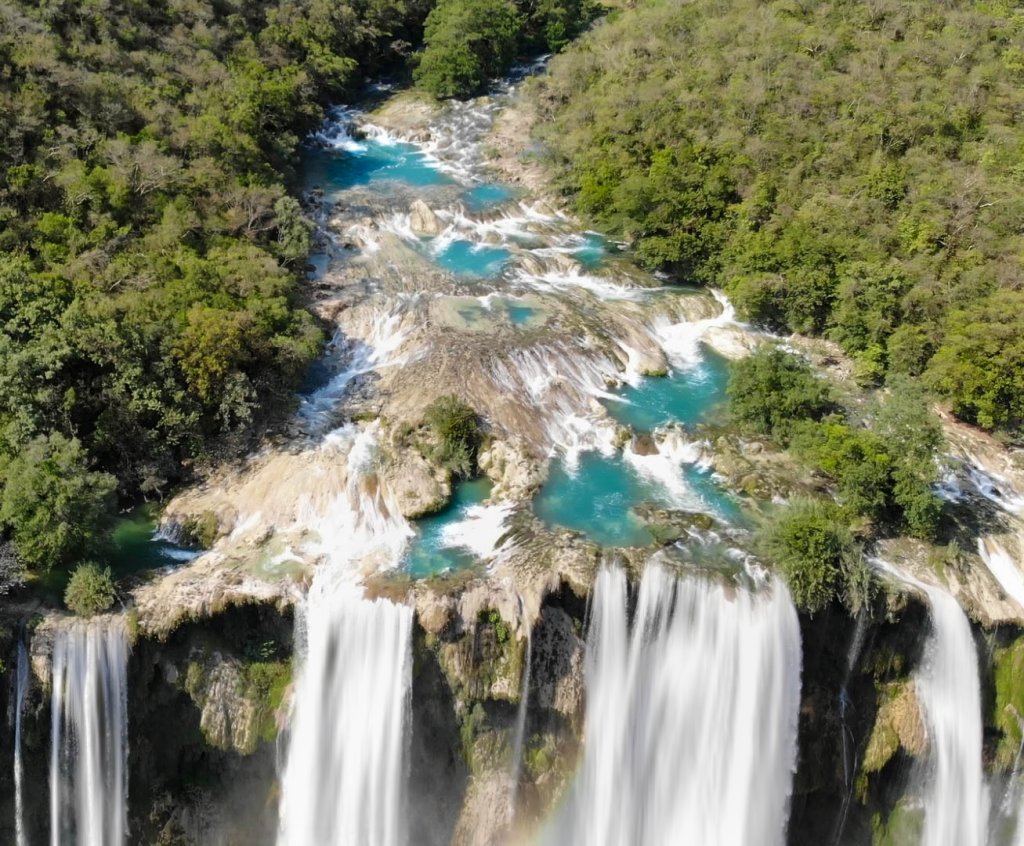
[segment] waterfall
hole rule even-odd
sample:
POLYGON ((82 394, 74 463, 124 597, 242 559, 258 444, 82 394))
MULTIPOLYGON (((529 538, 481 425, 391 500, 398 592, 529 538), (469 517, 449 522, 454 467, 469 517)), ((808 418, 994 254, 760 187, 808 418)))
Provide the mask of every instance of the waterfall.
POLYGON ((127 825, 127 635, 122 619, 103 619, 86 622, 78 621, 59 630, 55 636, 52 676, 51 757, 51 846, 72 842, 80 846, 116 846, 125 842, 127 825))
POLYGON ((296 707, 284 776, 279 843, 283 846, 370 844, 377 846, 400 846, 406 842, 406 815, 407 747, 411 689, 411 643, 412 609, 383 599, 366 600, 356 586, 310 598, 308 610, 308 652, 295 700, 296 707))
POLYGON ((531 668, 532 658, 532 637, 528 629, 519 705, 518 707, 513 739, 510 773, 511 786, 509 806, 509 819, 510 823, 514 821, 516 808, 525 736, 526 720, 529 702, 531 668))
POLYGON ((1004 545, 994 538, 981 536, 978 540, 978 551, 979 555, 989 570, 1008 596, 1024 609, 1024 577, 1013 558, 1004 545))
POLYGON ((16 683, 14 706, 14 763, 13 767, 15 794, 15 846, 28 846, 24 827, 23 786, 23 766, 21 750, 23 709, 29 680, 29 665, 26 645, 23 632, 17 644, 16 683))
POLYGON ((760 593, 730 588, 695 577, 679 580, 664 567, 651 563, 643 576, 632 626, 627 623, 627 581, 622 569, 605 568, 597 579, 587 649, 587 716, 583 762, 565 808, 550 834, 550 842, 610 846, 678 844, 701 846, 753 846, 783 843, 796 755, 800 681, 800 636, 796 612, 781 582, 760 593))
POLYGON ((917 687, 928 732, 930 758, 923 796, 925 816, 922 846, 983 846, 987 838, 987 798, 982 765, 982 725, 979 669, 975 645, 967 617, 954 598, 942 588, 924 583, 880 560, 875 560, 876 566, 903 582, 916 588, 926 595, 931 610, 932 630, 917 679, 917 687))
POLYGON ((925 797, 925 822, 923 840, 924 846, 982 846, 986 841, 986 793, 982 769, 982 718, 977 656, 968 620, 955 599, 940 588, 923 585, 931 607, 933 633, 927 648, 924 669, 917 681, 929 732, 932 766, 925 797))

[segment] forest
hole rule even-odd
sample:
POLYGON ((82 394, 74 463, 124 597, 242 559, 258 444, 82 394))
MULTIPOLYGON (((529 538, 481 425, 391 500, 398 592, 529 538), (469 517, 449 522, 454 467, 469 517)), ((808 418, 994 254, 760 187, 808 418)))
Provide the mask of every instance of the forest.
POLYGON ((549 74, 538 83, 544 107, 540 132, 553 157, 560 188, 585 218, 631 243, 642 262, 684 281, 723 287, 747 319, 772 330, 825 336, 839 343, 854 360, 857 379, 867 386, 895 377, 918 377, 963 419, 1014 439, 1024 423, 1024 132, 1020 91, 1024 76, 1024 10, 1009 2, 910 3, 897 0, 802 2, 795 0, 645 0, 612 13, 564 54, 552 60, 549 74))
MULTIPOLYGON (((241 454, 286 412, 325 335, 304 306, 302 288, 314 228, 297 195, 300 146, 331 105, 359 98, 367 80, 386 75, 405 81, 413 71, 422 89, 437 97, 475 93, 519 57, 561 47, 589 21, 594 9, 576 0, 472 0, 316 0, 51 0, 0 3, 0 580, 0 592, 24 576, 102 558, 118 510, 142 499, 159 500, 197 468, 241 454)), ((93 584, 96 567, 82 572, 82 584, 93 584)))
POLYGON ((42 3, 5 3, 0 9, 0 453, 0 517, 7 539, 2 558, 33 570, 48 570, 100 552, 119 505, 140 497, 158 498, 194 464, 240 452, 269 419, 290 407, 297 382, 320 347, 321 333, 299 299, 313 228, 289 187, 294 180, 299 141, 322 120, 323 108, 361 86, 364 75, 404 60, 420 36, 427 9, 423 3, 383 0, 277 2, 273 0, 54 0, 42 3))

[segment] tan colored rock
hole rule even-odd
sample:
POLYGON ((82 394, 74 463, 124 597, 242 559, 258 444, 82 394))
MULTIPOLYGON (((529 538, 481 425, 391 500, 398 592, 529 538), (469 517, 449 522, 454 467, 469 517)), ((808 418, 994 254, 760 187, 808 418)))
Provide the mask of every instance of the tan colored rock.
POLYGON ((515 438, 508 441, 495 441, 478 456, 479 467, 495 484, 491 497, 496 500, 528 500, 543 482, 546 474, 544 463, 532 456, 523 440, 515 438))
POLYGON ((445 506, 451 497, 451 485, 446 474, 434 467, 417 451, 411 448, 401 448, 380 471, 380 481, 392 494, 400 509, 402 515, 407 519, 414 519, 436 512, 445 506))
POLYGON ((927 751, 927 735, 915 685, 911 680, 886 685, 864 757, 863 770, 868 773, 880 771, 901 747, 909 755, 919 758, 927 751))
POLYGON ((410 205, 410 226, 413 232, 422 236, 437 236, 444 228, 443 223, 424 201, 418 198, 410 205))

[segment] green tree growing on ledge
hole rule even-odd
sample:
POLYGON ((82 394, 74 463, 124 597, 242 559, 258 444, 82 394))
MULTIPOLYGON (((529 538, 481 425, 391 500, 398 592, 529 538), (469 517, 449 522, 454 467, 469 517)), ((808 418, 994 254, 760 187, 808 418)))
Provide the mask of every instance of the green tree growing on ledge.
POLYGON ((441 0, 428 15, 424 33, 425 50, 420 54, 415 73, 416 82, 438 98, 467 96, 481 91, 488 80, 501 74, 511 63, 515 55, 522 19, 515 5, 509 0, 441 0))
POLYGON ((855 613, 870 597, 871 576, 838 507, 827 501, 804 500, 794 502, 777 512, 759 533, 758 541, 767 559, 778 568, 786 582, 795 603, 802 610, 812 615, 839 598, 855 613))
POLYGON ((475 473, 477 456, 481 441, 481 434, 478 419, 474 410, 455 395, 445 395, 435 400, 426 410, 424 415, 428 426, 438 441, 437 459, 455 475, 466 478, 471 477, 475 473))
POLYGON ((71 574, 64 596, 65 605, 73 612, 80 616, 89 617, 110 610, 116 599, 116 590, 110 568, 101 568, 93 562, 83 562, 71 574))
POLYGON ((750 427, 758 433, 771 436, 785 443, 791 436, 794 426, 801 421, 818 420, 839 409, 832 390, 827 382, 815 376, 808 365, 800 358, 776 347, 763 346, 748 358, 735 363, 732 367, 727 388, 731 413, 741 423, 750 427))

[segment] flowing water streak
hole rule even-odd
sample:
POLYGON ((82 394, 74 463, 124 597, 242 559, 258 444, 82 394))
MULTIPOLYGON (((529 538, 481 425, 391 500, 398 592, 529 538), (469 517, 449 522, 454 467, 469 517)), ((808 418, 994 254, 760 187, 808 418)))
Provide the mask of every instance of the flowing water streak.
POLYGON ((410 529, 372 474, 377 434, 374 426, 354 434, 350 427, 336 434, 348 446, 346 487, 328 504, 309 508, 302 522, 317 526, 324 560, 317 569, 301 616, 305 631, 305 660, 296 692, 290 742, 282 781, 281 819, 277 841, 282 846, 369 844, 377 846, 403 846, 407 839, 406 793, 412 662, 411 653, 412 609, 383 599, 368 600, 358 582, 362 566, 385 568, 398 564, 410 529))
POLYGON ((22 718, 29 677, 29 665, 26 645, 23 632, 17 645, 16 685, 14 705, 14 775, 15 797, 15 838, 16 846, 26 846, 27 842, 24 826, 23 789, 23 766, 21 750, 22 734, 22 718))
POLYGON ((124 620, 104 618, 87 622, 78 621, 59 630, 55 637, 52 672, 51 761, 51 846, 72 842, 80 846, 116 846, 125 842, 127 831, 127 636, 124 620))
POLYGON ((367 600, 355 585, 326 587, 322 583, 312 586, 308 607, 308 650, 298 690, 287 762, 284 773, 279 844, 333 846, 348 844, 373 844, 377 846, 401 846, 407 841, 406 820, 407 740, 411 690, 411 645, 412 609, 383 599, 367 600))
POLYGON ((525 663, 513 739, 512 756, 510 771, 511 788, 509 806, 509 823, 514 822, 516 809, 525 735, 526 722, 529 700, 532 657, 532 637, 528 628, 526 638, 525 663))
POLYGON ((644 573, 632 628, 627 623, 627 581, 621 569, 605 568, 597 578, 587 650, 587 717, 584 758, 566 808, 549 833, 550 842, 610 846, 689 844, 719 846, 783 844, 795 761, 800 687, 800 636, 796 612, 783 585, 775 582, 769 591, 732 590, 696 577, 679 580, 664 567, 651 563, 644 573))
POLYGON ((954 598, 945 590, 922 582, 884 562, 876 562, 880 568, 926 594, 931 610, 932 630, 917 683, 929 735, 930 765, 924 796, 925 821, 922 846, 984 846, 987 834, 987 792, 983 776, 981 698, 977 655, 968 619, 954 598))

